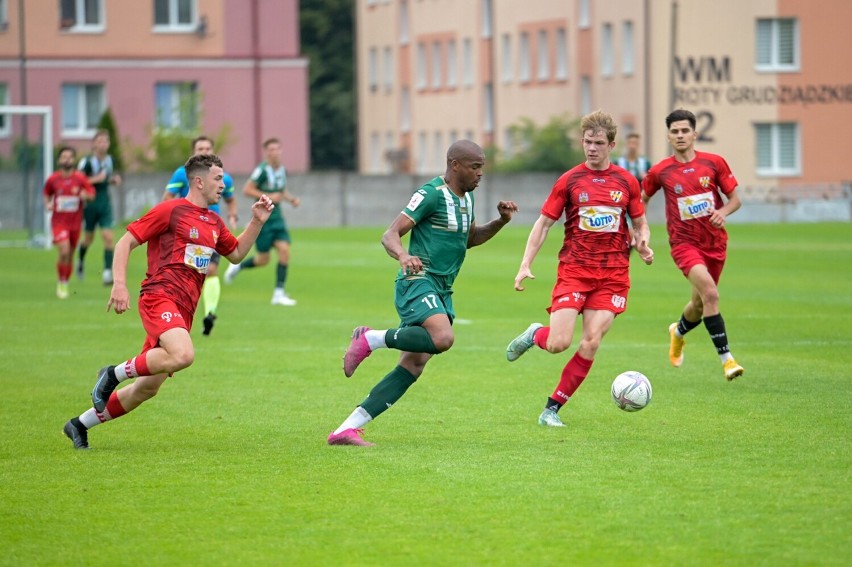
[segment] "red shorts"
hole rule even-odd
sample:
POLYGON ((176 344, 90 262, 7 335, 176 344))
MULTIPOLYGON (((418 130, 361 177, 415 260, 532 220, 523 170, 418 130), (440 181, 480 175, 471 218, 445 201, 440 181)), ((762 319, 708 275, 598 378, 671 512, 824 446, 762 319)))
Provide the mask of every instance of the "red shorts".
POLYGON ((69 241, 71 249, 75 249, 78 243, 81 231, 81 225, 78 221, 75 226, 70 225, 63 223, 52 223, 51 229, 53 237, 53 243, 57 244, 64 241, 69 241))
POLYGON ((553 289, 551 306, 546 310, 550 313, 560 309, 571 308, 581 312, 585 309, 610 311, 617 315, 625 311, 630 284, 629 275, 629 267, 617 268, 593 268, 570 266, 560 261, 557 272, 557 281, 553 289))
POLYGON ((704 265, 716 284, 718 285, 719 281, 726 259, 726 250, 703 250, 690 244, 679 244, 671 248, 671 255, 677 267, 678 267, 686 277, 692 268, 697 265, 704 265))
POLYGON ((159 346, 159 337, 165 332, 174 328, 183 328, 190 332, 194 313, 189 313, 182 309, 169 297, 161 295, 142 294, 139 298, 139 311, 143 326, 147 334, 146 340, 141 351, 143 353, 159 346))

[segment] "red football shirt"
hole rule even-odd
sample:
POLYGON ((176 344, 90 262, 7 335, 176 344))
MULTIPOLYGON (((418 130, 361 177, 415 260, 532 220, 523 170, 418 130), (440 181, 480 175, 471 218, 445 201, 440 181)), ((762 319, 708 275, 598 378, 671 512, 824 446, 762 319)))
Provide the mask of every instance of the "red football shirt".
POLYGON ((673 156, 664 159, 650 169, 643 181, 643 191, 649 198, 662 187, 665 198, 665 211, 670 245, 690 244, 704 250, 725 251, 727 241, 727 233, 724 228, 713 227, 709 221, 711 213, 724 205, 721 194, 728 195, 736 189, 738 183, 725 160, 719 155, 696 151, 695 158, 687 163, 678 162, 673 156))
POLYGON ((146 276, 141 285, 141 294, 148 293, 164 294, 174 299, 176 303, 191 313, 195 311, 206 275, 212 254, 216 252, 226 257, 237 247, 237 239, 227 228, 219 216, 184 199, 172 199, 158 204, 142 217, 128 225, 127 229, 139 243, 147 242, 147 257, 148 263, 146 276))
POLYGON ((565 213, 564 242, 559 254, 560 261, 572 265, 592 267, 624 267, 629 265, 630 239, 626 216, 634 218, 644 215, 645 210, 638 181, 626 170, 612 163, 607 170, 598 171, 590 169, 583 163, 564 173, 555 183, 541 210, 542 214, 556 221, 565 213))
POLYGON ((51 219, 52 226, 79 229, 83 216, 83 210, 82 193, 87 193, 94 198, 95 190, 85 175, 77 171, 73 171, 70 176, 65 177, 59 172, 54 172, 46 181, 42 193, 53 200, 53 213, 51 219))

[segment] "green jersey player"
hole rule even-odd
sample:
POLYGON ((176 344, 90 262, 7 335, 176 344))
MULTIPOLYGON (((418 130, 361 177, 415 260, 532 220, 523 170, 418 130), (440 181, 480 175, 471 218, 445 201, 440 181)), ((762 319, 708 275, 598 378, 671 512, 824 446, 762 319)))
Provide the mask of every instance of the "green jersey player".
POLYGON ((278 255, 275 287, 271 302, 274 305, 294 306, 297 302, 286 294, 285 289, 289 260, 291 238, 279 204, 285 200, 295 208, 299 206, 301 200, 286 190, 287 181, 286 172, 281 160, 282 155, 280 141, 276 138, 269 138, 263 144, 266 160, 257 166, 244 187, 244 194, 254 199, 258 199, 263 195, 267 195, 276 205, 267 223, 263 226, 256 242, 257 255, 248 258, 239 264, 231 265, 225 273, 225 283, 229 285, 241 270, 264 266, 270 261, 270 249, 274 246, 278 255))
POLYGON ((388 254, 400 263, 395 285, 395 305, 401 320, 399 328, 378 331, 361 325, 354 330, 350 344, 344 356, 344 372, 347 377, 351 376, 360 363, 378 348, 392 348, 402 351, 398 365, 373 388, 367 397, 338 428, 329 435, 327 440, 330 445, 373 445, 361 438, 362 427, 392 406, 421 375, 428 360, 434 355, 448 350, 454 342, 452 323, 455 316, 452 300, 452 285, 462 265, 468 248, 482 244, 494 236, 512 217, 518 209, 513 201, 500 201, 497 206, 500 217, 480 227, 475 224, 473 192, 482 176, 485 159, 483 150, 476 144, 465 139, 452 144, 447 153, 447 168, 444 176, 435 178, 420 188, 382 236, 381 242, 388 254), (402 237, 411 231, 408 252, 402 246, 402 237))

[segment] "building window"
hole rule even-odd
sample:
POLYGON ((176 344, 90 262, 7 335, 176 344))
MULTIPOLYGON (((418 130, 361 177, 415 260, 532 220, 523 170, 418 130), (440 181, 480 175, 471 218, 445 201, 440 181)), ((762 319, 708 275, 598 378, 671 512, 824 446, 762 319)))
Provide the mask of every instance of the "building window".
POLYGON ((418 135, 417 160, 417 173, 429 172, 427 156, 427 136, 426 132, 420 132, 418 135))
POLYGON ((410 37, 409 18, 409 8, 406 0, 402 0, 400 4, 399 19, 399 41, 400 45, 408 45, 410 37))
POLYGON ((105 90, 103 84, 62 84, 62 137, 91 137, 94 133, 106 106, 105 101, 105 90))
POLYGON ((548 43, 548 35, 546 30, 540 30, 537 35, 537 77, 539 81, 548 81, 550 74, 549 48, 548 43))
POLYGON ((800 163, 800 143, 799 128, 797 123, 763 123, 755 125, 755 132, 757 163, 757 175, 773 176, 799 175, 801 170, 800 163))
POLYGON ((417 88, 422 90, 427 86, 426 75, 426 47, 424 43, 421 42, 417 44, 417 59, 416 76, 417 74, 416 84, 417 88))
POLYGON ((589 76, 581 76, 580 93, 580 114, 585 115, 591 112, 592 103, 591 80, 589 76))
POLYGON ((613 74, 613 40, 612 25, 609 23, 604 23, 602 27, 601 61, 601 75, 604 77, 611 77, 613 74))
MULTIPOLYGON (((11 131, 10 124, 10 115, 0 114, 0 137, 8 137, 11 131)), ((8 85, 4 83, 0 83, 0 105, 9 105, 9 100, 8 85)))
POLYGON ((189 130, 195 129, 198 124, 198 116, 199 104, 197 84, 188 82, 182 83, 156 83, 155 88, 156 120, 157 127, 164 128, 177 128, 189 130))
POLYGON ((434 134, 433 142, 434 154, 434 168, 439 171, 446 169, 446 160, 443 143, 443 136, 441 132, 437 131, 434 134))
POLYGON ((799 38, 798 23, 796 19, 786 18, 784 19, 757 19, 756 30, 756 69, 760 71, 799 71, 799 38))
POLYGON ((442 70, 441 43, 436 41, 432 45, 431 87, 438 90, 442 85, 442 70))
POLYGON ((411 125, 411 112, 410 91, 408 87, 402 87, 400 95, 400 128, 401 132, 406 133, 410 131, 411 125))
POLYGON ((196 0, 154 0, 154 19, 155 29, 173 31, 194 31, 195 26, 197 10, 196 0))
POLYGON ((556 60, 555 78, 558 80, 566 80, 568 76, 568 50, 566 30, 562 28, 556 30, 556 48, 555 52, 556 60))
POLYGON ((503 83, 507 83, 511 82, 513 78, 512 49, 511 35, 507 33, 502 35, 501 42, 501 59, 502 79, 503 83))
POLYGON ((530 51, 529 33, 525 32, 520 33, 519 58, 519 78, 522 83, 526 83, 529 82, 531 74, 530 51))
POLYGON ((368 86, 370 91, 373 92, 377 90, 378 86, 378 49, 375 47, 370 47, 368 53, 368 86))
POLYGON ((395 137, 393 131, 387 131, 385 135, 385 154, 384 167, 383 169, 386 173, 394 170, 394 160, 397 153, 396 150, 395 137))
POLYGON ((386 92, 391 92, 394 85, 394 80, 395 72, 394 74, 393 55, 392 48, 388 46, 384 48, 383 55, 384 79, 384 84, 386 92))
POLYGON ((482 38, 488 38, 492 37, 492 0, 482 0, 482 38))
POLYGON ((453 88, 457 87, 458 80, 457 49, 455 39, 448 40, 447 49, 447 86, 453 88))
POLYGON ((61 0, 60 5, 61 14, 60 17, 60 28, 69 31, 94 32, 100 32, 104 30, 105 26, 104 9, 103 0, 61 0))
POLYGON ((370 173, 378 173, 380 168, 382 150, 381 149, 380 135, 377 131, 370 134, 370 160, 369 169, 370 173))
POLYGON ((8 30, 8 0, 0 0, 0 32, 8 30))
POLYGON ((581 28, 586 28, 590 27, 590 0, 579 0, 579 7, 578 26, 581 28))
POLYGON ((622 31, 622 73, 625 75, 631 75, 635 72, 634 49, 634 29, 632 21, 624 21, 622 31))
POLYGON ((463 42, 463 56, 462 67, 464 86, 473 86, 473 61, 472 42, 470 38, 466 38, 463 42))
POLYGON ((493 87, 491 83, 485 85, 483 94, 484 98, 484 118, 483 131, 486 133, 492 133, 494 124, 494 102, 493 87))

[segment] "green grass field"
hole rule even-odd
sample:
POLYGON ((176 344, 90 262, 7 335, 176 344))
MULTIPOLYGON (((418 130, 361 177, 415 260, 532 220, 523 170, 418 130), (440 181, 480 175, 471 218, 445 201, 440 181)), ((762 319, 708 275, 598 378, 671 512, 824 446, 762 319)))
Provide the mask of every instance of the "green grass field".
MULTIPOLYGON (((288 290, 299 302, 296 308, 270 307, 273 267, 244 272, 223 293, 217 325, 211 337, 202 337, 199 317, 193 330, 197 362, 166 383, 159 396, 126 417, 90 431, 91 451, 75 451, 60 431, 66 420, 86 409, 97 369, 137 354, 144 338, 137 312, 106 314, 108 290, 99 283, 100 248, 93 249, 87 260, 89 279, 71 283, 72 297, 62 302, 54 297, 56 251, 1 248, 0 369, 0 565, 66 565, 102 562, 124 565, 848 565, 852 559, 852 500, 850 493, 852 401, 852 224, 786 225, 732 225, 729 258, 721 286, 722 306, 734 354, 747 373, 729 384, 703 326, 688 336, 684 367, 674 370, 667 361, 668 330, 688 298, 688 287, 669 259, 663 227, 653 227, 657 264, 646 268, 636 257, 629 306, 605 339, 589 377, 562 413, 566 429, 540 428, 535 421, 572 350, 557 356, 534 350, 512 365, 504 359, 505 344, 535 319, 544 322, 560 238, 554 233, 532 268, 538 277, 522 294, 511 289, 529 227, 509 227, 483 247, 471 250, 453 296, 458 316, 455 347, 435 359, 402 401, 366 428, 374 448, 328 447, 325 438, 396 362, 397 353, 379 350, 348 380, 341 372, 341 358, 353 326, 390 327, 397 321, 392 302, 394 265, 378 243, 382 229, 296 230, 288 290), (632 414, 618 410, 608 396, 612 378, 628 368, 643 371, 654 385, 654 400, 645 410, 632 414)), ((136 291, 144 270, 144 248, 132 255, 131 285, 136 291)))

